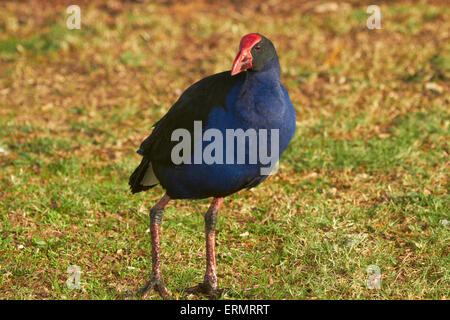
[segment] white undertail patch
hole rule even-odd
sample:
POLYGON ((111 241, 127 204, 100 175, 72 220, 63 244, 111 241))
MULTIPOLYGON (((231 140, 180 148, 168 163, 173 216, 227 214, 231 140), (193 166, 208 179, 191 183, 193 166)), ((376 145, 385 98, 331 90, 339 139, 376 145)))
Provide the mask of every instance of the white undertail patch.
POLYGON ((146 186, 152 186, 160 183, 159 182, 159 181, 155 175, 152 168, 152 164, 150 164, 141 182, 141 185, 146 186))

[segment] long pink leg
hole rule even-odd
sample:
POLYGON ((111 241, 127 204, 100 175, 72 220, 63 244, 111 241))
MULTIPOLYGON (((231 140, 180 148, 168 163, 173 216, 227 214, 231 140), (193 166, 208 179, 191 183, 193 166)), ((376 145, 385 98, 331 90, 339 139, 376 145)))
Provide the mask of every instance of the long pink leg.
POLYGON ((140 295, 145 295, 153 289, 154 289, 160 294, 162 298, 166 299, 170 297, 171 295, 170 291, 164 286, 162 279, 161 269, 160 248, 160 226, 162 218, 162 214, 167 203, 169 202, 170 198, 166 193, 161 199, 150 211, 150 228, 152 248, 152 272, 150 281, 147 282, 144 287, 141 288, 138 293, 140 295))
POLYGON ((212 297, 216 297, 219 293, 217 275, 216 257, 215 248, 215 230, 217 219, 219 209, 223 201, 223 198, 214 198, 209 208, 204 217, 205 221, 206 249, 206 270, 203 283, 201 283, 197 286, 194 287, 187 290, 187 292, 193 293, 200 292, 205 293, 212 297))

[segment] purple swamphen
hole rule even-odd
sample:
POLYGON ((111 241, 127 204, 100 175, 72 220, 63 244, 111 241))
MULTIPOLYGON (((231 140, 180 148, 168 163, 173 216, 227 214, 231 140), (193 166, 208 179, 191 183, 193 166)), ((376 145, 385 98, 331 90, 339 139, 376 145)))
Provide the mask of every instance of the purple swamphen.
POLYGON ((262 157, 263 144, 275 154, 277 161, 293 137, 295 130, 295 113, 293 105, 286 90, 280 82, 280 66, 276 51, 271 41, 260 34, 252 33, 243 37, 240 42, 239 52, 230 71, 219 73, 205 78, 190 86, 164 116, 155 124, 151 135, 144 140, 137 152, 144 158, 130 177, 129 184, 133 193, 144 191, 160 183, 167 193, 150 211, 150 227, 152 247, 152 268, 151 279, 140 291, 141 296, 155 288, 164 299, 172 295, 162 282, 160 255, 160 225, 164 208, 171 199, 197 199, 213 197, 213 201, 205 215, 206 251, 206 271, 203 282, 188 291, 193 292, 202 292, 214 297, 219 293, 215 255, 215 229, 219 207, 223 203, 223 198, 245 188, 249 189, 255 187, 265 179, 268 173, 263 173, 262 168, 267 167, 268 161, 253 157, 256 150, 260 150, 259 156, 262 157), (174 135, 177 129, 183 129, 182 133, 191 134, 188 141, 194 145, 194 153, 187 147, 182 149, 181 156, 184 161, 174 160, 174 152, 178 141, 174 135), (259 132, 256 149, 249 141, 259 132), (205 140, 215 144, 215 148, 204 144, 205 140), (201 159, 202 155, 207 155, 207 148, 211 159, 201 159), (240 140, 239 133, 244 133, 244 138, 240 140), (230 132, 236 134, 228 139, 230 132), (225 145, 222 137, 227 137, 225 145))

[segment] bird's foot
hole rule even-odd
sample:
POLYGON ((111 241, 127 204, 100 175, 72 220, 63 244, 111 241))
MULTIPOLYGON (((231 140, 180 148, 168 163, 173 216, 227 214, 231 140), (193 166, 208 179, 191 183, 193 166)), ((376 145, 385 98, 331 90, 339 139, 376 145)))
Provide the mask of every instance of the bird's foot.
POLYGON ((204 294, 208 296, 209 298, 214 299, 215 299, 221 296, 222 290, 217 287, 218 286, 213 286, 207 282, 203 282, 193 287, 187 288, 189 289, 183 290, 187 293, 194 294, 204 294))
POLYGON ((138 291, 137 295, 140 297, 146 297, 148 293, 154 289, 154 290, 158 292, 163 299, 168 299, 172 298, 172 293, 165 287, 161 278, 152 276, 150 281, 149 281, 138 291))

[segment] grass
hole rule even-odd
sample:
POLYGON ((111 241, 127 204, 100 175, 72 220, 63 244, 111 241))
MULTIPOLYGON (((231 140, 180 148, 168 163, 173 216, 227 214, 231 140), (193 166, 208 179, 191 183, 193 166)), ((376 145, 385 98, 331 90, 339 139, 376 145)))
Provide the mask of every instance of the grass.
MULTIPOLYGON (((339 5, 338 11, 318 12, 317 3, 273 2, 264 6, 252 1, 237 5, 198 1, 177 4, 119 1, 80 1, 83 22, 80 30, 65 29, 65 2, 5 1, 0 4, 0 148, 0 192, 0 299, 124 299, 137 290, 148 278, 150 248, 147 211, 164 192, 159 188, 133 196, 128 191, 127 180, 140 158, 134 153, 143 138, 187 86, 206 75, 229 69, 242 34, 258 31, 273 40, 279 53, 283 79, 297 110, 297 135, 282 158, 279 172, 259 187, 227 197, 219 215, 217 240, 219 284, 228 290, 222 299, 448 299, 450 290, 449 260, 449 94, 450 63, 448 34, 450 10, 443 1, 382 3, 382 30, 366 30, 366 3, 354 1, 339 5), (67 268, 73 264, 81 268, 81 290, 66 287, 67 268), (381 288, 373 291, 366 286, 370 264, 381 269, 381 288)), ((203 214, 209 205, 206 201, 175 201, 164 211, 162 247, 163 276, 170 289, 191 286, 202 279, 204 268, 203 214)), ((197 299, 201 297, 178 293, 176 298, 197 299)))

